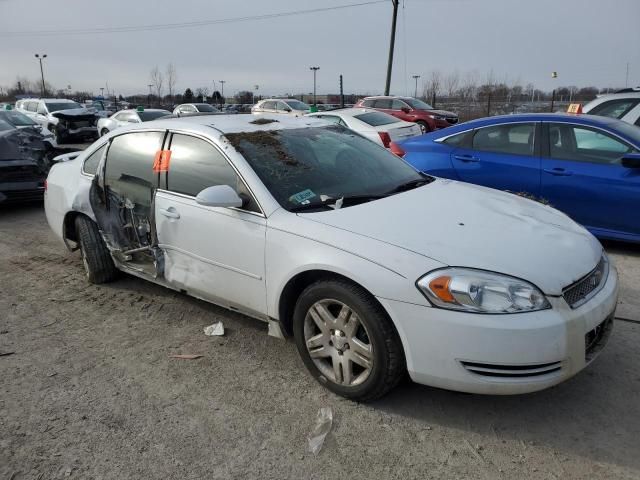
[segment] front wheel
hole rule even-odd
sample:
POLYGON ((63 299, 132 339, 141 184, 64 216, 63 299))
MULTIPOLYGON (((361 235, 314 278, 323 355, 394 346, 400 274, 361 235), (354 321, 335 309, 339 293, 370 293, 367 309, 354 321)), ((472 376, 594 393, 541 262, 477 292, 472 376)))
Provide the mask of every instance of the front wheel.
POLYGON ((415 122, 420 128, 423 134, 431 131, 427 123, 421 120, 419 120, 415 122))
POLYGON ((100 133, 100 136, 104 136, 108 134, 109 132, 109 130, 105 128, 103 128, 100 133))
POLYGON ((294 312, 294 334, 296 345, 304 363, 312 375, 321 383, 332 391, 347 398, 360 401, 369 401, 381 397, 393 388, 403 378, 405 370, 405 360, 400 340, 390 320, 382 308, 369 293, 357 286, 342 280, 325 280, 313 284, 303 291, 297 302, 294 312))

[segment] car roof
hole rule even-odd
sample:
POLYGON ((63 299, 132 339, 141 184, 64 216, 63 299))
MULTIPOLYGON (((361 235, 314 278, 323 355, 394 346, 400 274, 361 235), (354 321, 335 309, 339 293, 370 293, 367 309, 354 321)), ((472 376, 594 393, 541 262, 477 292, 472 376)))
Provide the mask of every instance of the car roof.
POLYGON ((389 95, 380 95, 378 96, 368 96, 363 98, 362 100, 373 99, 414 99, 414 97, 407 96, 389 95))
POLYGON ((144 110, 140 111, 136 109, 132 108, 133 109, 123 109, 115 113, 126 112, 133 112, 137 113, 146 112, 167 112, 169 111, 165 109, 161 109, 145 108, 144 110))
POLYGON ((444 136, 450 132, 453 133, 489 125, 500 123, 507 123, 552 121, 569 122, 595 126, 604 125, 610 125, 623 122, 614 118, 583 114, 551 113, 527 113, 525 114, 517 114, 486 117, 465 122, 449 127, 445 130, 439 131, 444 136))
POLYGON ((628 92, 613 93, 605 94, 597 96, 593 101, 599 101, 611 99, 637 98, 640 98, 640 91, 626 91, 628 92))
POLYGON ((186 130, 203 133, 210 136, 217 137, 227 133, 235 133, 261 131, 267 131, 326 126, 327 122, 320 119, 315 119, 307 116, 297 117, 281 115, 273 116, 277 118, 269 118, 264 115, 258 116, 251 114, 233 114, 227 115, 219 114, 202 115, 160 119, 120 128, 119 132, 126 130, 128 131, 158 127, 163 129, 186 130))
MULTIPOLYGON (((358 107, 353 108, 341 108, 323 111, 318 112, 307 115, 310 116, 335 115, 343 116, 352 117, 366 113, 372 113, 374 112, 378 114, 383 113, 378 110, 372 108, 358 107)), ((389 116, 393 118, 398 122, 402 122, 403 121, 390 115, 389 116)))

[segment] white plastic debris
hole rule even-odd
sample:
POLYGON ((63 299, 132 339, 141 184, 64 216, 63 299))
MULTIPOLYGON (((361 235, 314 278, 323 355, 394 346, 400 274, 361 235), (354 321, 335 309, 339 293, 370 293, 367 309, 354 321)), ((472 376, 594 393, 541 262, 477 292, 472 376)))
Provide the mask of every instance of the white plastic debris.
POLYGON ((222 320, 204 328, 204 331, 205 335, 210 336, 223 336, 224 334, 224 326, 222 322, 222 320))
POLYGON ((308 441, 309 449, 314 455, 318 454, 322 447, 326 436, 329 432, 331 430, 333 417, 331 407, 322 407, 318 412, 316 423, 313 430, 311 432, 308 437, 308 441))

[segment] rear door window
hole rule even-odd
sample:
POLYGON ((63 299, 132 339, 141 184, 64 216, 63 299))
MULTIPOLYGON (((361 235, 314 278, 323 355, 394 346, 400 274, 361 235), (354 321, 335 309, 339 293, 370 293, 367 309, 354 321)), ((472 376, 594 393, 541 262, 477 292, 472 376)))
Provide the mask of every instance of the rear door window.
POLYGON ((264 110, 275 110, 275 102, 271 101, 267 101, 263 103, 261 107, 264 110))
POLYGON ((534 145, 535 123, 518 123, 514 124, 504 124, 488 127, 478 129, 475 133, 472 142, 472 148, 476 150, 507 154, 526 155, 533 155, 534 149, 534 145))
POLYGON ((162 147, 164 132, 136 132, 117 136, 112 141, 107 155, 105 175, 105 185, 120 197, 142 207, 149 208, 151 203, 152 189, 157 186, 157 180, 158 174, 153 172, 153 165, 156 154, 162 147))
POLYGON ((357 115, 353 117, 371 126, 378 126, 390 124, 400 122, 397 118, 385 113, 381 112, 369 112, 357 115))

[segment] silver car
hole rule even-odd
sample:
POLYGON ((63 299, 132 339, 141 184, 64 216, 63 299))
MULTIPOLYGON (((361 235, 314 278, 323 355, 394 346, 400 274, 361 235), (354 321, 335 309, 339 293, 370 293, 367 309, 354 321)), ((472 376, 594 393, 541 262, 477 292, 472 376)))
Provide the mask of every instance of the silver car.
POLYGON ((201 113, 218 113, 219 109, 209 104, 205 103, 188 103, 179 105, 173 110, 173 114, 179 116, 184 116, 196 114, 201 113))
POLYGON ((108 118, 101 118, 97 123, 99 135, 103 136, 116 129, 123 126, 138 123, 154 120, 166 115, 171 115, 171 111, 160 109, 130 109, 126 110, 123 110, 114 114, 108 118))
POLYGON ((295 99, 266 99, 260 101, 250 109, 253 114, 262 114, 266 113, 273 114, 283 114, 295 116, 300 116, 309 113, 310 109, 310 105, 295 99))

